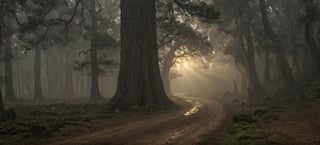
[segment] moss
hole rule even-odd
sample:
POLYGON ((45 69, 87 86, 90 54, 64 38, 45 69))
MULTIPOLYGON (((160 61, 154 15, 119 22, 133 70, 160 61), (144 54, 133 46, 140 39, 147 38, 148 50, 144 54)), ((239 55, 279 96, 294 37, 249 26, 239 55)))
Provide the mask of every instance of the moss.
POLYGON ((18 135, 16 136, 12 136, 4 138, 5 139, 0 139, 0 145, 10 145, 15 143, 23 138, 23 137, 18 135))
POLYGON ((278 135, 274 135, 276 134, 269 136, 267 139, 271 144, 276 145, 285 145, 289 143, 284 139, 285 138, 278 135))
POLYGON ((258 124, 254 123, 255 124, 241 123, 234 123, 230 129, 229 133, 224 137, 222 139, 220 143, 222 145, 285 145, 287 144, 284 138, 280 137, 280 136, 275 134, 274 132, 275 131, 262 129, 258 124))

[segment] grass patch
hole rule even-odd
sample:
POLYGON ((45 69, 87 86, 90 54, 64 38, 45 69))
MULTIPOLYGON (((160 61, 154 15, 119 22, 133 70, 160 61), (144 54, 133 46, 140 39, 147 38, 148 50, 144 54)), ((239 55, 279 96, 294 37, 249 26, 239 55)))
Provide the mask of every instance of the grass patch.
POLYGON ((252 123, 244 122, 240 122, 238 123, 233 123, 226 134, 221 140, 219 144, 222 145, 286 145, 288 144, 286 140, 280 135, 275 133, 275 131, 266 129, 263 128, 264 124, 263 122, 256 122, 252 123))
POLYGON ((17 136, 12 136, 1 139, 0 140, 0 145, 10 145, 15 143, 23 138, 22 136, 16 135, 17 136))

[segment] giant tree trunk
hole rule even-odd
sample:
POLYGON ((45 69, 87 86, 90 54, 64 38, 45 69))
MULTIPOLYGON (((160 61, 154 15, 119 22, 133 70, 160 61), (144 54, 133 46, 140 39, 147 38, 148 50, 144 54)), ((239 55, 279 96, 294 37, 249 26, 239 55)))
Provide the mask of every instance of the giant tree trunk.
POLYGON ((5 43, 5 48, 4 53, 5 57, 4 61, 5 69, 5 94, 6 100, 11 101, 16 101, 16 98, 13 86, 13 79, 12 64, 13 56, 11 46, 11 41, 9 37, 5 43))
POLYGON ((99 80, 98 59, 98 49, 96 37, 97 37, 97 15, 98 15, 96 11, 96 2, 95 0, 91 0, 90 3, 90 7, 91 25, 91 48, 90 55, 91 73, 91 82, 90 95, 90 99, 93 100, 97 100, 102 98, 99 88, 99 80))
POLYGON ((143 108, 155 106, 167 108, 173 104, 168 98, 165 92, 160 75, 157 44, 156 37, 156 19, 155 0, 121 0, 121 59, 117 90, 115 95, 111 102, 112 109, 126 109, 143 108))
POLYGON ((39 100, 43 99, 42 87, 41 82, 41 48, 39 47, 35 47, 35 51, 34 64, 34 99, 39 100))
POLYGON ((268 14, 267 7, 265 0, 259 0, 261 16, 264 29, 264 30, 266 34, 273 43, 275 48, 277 49, 276 54, 277 65, 279 69, 286 88, 289 89, 293 86, 295 85, 296 81, 293 75, 290 67, 288 62, 286 58, 283 44, 279 38, 273 30, 270 23, 268 14))

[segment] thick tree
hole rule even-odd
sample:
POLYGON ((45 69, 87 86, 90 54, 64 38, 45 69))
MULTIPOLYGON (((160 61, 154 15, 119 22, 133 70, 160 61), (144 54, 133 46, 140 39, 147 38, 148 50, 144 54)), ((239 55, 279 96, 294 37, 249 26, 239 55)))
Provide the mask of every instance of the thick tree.
POLYGON ((172 103, 165 93, 160 74, 157 44, 156 25, 156 17, 155 0, 121 0, 121 59, 117 90, 115 95, 111 102, 111 108, 123 110, 123 109, 146 108, 155 106, 160 107, 170 107, 172 103))

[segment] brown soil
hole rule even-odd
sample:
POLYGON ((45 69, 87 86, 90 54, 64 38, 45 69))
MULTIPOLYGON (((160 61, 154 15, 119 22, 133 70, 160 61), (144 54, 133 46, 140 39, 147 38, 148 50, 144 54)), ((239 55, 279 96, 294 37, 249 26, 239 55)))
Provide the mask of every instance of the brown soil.
POLYGON ((191 144, 195 144, 201 141, 202 137, 218 128, 225 117, 225 113, 224 109, 220 104, 213 100, 209 99, 193 98, 186 97, 174 100, 181 106, 177 109, 167 111, 145 112, 101 113, 102 105, 67 105, 63 104, 59 105, 29 106, 21 106, 15 107, 18 117, 16 121, 8 121, 0 125, 0 130, 7 133, 0 135, 0 144, 11 144, 15 145, 34 144, 71 145, 106 145, 110 144, 114 145, 121 144, 153 145, 170 144, 181 144, 186 145, 191 144), (14 126, 15 132, 6 132, 11 129, 7 126, 14 126), (183 100, 189 103, 182 103, 183 100), (36 130, 32 133, 31 129, 36 130))

